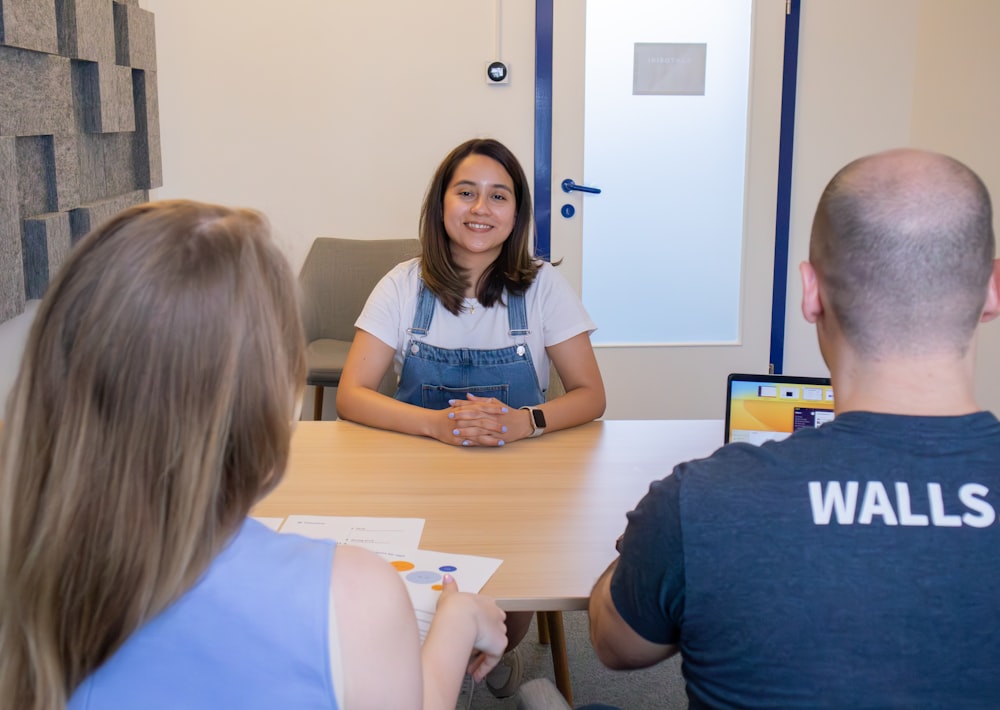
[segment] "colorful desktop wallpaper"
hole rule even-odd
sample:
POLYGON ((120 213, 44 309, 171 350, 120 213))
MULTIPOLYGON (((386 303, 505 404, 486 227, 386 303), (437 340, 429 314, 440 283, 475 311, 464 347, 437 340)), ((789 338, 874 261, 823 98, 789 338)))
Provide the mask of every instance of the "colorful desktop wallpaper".
POLYGON ((751 441, 762 436, 767 439, 783 438, 800 428, 817 426, 833 418, 834 401, 832 387, 828 385, 798 383, 752 382, 732 382, 732 393, 729 417, 729 432, 731 441, 751 441), (762 433, 755 437, 754 432, 762 433))

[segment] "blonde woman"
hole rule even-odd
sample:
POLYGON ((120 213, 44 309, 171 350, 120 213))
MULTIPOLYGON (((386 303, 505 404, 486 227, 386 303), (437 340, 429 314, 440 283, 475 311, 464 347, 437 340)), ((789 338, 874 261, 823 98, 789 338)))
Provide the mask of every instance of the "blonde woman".
POLYGON ((256 212, 175 200, 130 208, 81 240, 51 286, 38 312, 6 412, 0 458, 0 707, 32 710, 119 708, 453 708, 467 666, 479 680, 495 665, 505 646, 504 614, 491 600, 445 585, 434 624, 421 648, 408 596, 394 569, 364 550, 274 533, 247 517, 248 511, 283 476, 304 380, 304 348, 293 274, 271 241, 266 220, 256 212))

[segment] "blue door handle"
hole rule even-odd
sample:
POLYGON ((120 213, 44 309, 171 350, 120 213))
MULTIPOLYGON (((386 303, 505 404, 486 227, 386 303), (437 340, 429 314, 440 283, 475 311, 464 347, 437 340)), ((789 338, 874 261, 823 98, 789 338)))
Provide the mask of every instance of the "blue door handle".
POLYGON ((593 194, 600 194, 602 189, 576 184, 572 179, 568 178, 562 181, 561 186, 563 191, 567 193, 574 191, 578 191, 593 194))

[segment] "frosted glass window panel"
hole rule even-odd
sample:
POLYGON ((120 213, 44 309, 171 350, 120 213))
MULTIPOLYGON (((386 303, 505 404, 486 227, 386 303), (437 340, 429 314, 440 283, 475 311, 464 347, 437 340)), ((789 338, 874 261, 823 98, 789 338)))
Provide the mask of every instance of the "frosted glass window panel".
POLYGON ((584 211, 582 294, 586 306, 599 327, 593 338, 595 344, 729 344, 739 342, 739 333, 752 15, 752 0, 587 0, 584 183, 602 188, 602 195, 587 198, 584 211), (644 72, 634 60, 668 61, 638 45, 704 46, 704 94, 634 94, 635 79, 644 72))

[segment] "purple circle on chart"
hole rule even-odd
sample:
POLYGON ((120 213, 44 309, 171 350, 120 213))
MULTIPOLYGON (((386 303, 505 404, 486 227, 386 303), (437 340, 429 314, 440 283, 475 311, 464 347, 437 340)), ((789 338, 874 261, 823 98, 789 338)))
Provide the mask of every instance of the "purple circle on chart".
POLYGON ((457 567, 456 567, 452 565, 444 565, 440 567, 439 566, 439 571, 444 572, 453 572, 457 570, 457 567))
POLYGON ((424 571, 416 570, 406 575, 406 580, 415 584, 433 584, 441 580, 441 575, 436 572, 430 571, 424 571))

